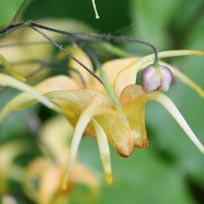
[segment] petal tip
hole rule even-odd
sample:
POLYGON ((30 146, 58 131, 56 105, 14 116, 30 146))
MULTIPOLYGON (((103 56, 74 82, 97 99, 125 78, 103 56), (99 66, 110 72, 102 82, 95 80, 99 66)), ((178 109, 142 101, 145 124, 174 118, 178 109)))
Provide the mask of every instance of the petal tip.
POLYGON ((139 141, 135 141, 135 143, 134 147, 141 148, 145 148, 149 146, 149 140, 146 138, 141 140, 138 142, 139 141))
POLYGON ((69 174, 67 173, 66 173, 63 179, 62 184, 61 186, 62 190, 66 190, 69 178, 69 174))
POLYGON ((112 177, 112 173, 111 172, 107 172, 105 175, 106 182, 109 184, 112 184, 113 180, 112 177))
POLYGON ((123 152, 116 150, 120 156, 124 157, 125 158, 129 157, 133 152, 133 148, 130 148, 132 149, 127 152, 123 152))
POLYGON ((190 127, 184 118, 175 105, 168 97, 163 94, 159 93, 157 93, 156 97, 152 100, 155 100, 162 104, 166 109, 173 117, 180 126, 184 131, 189 138, 194 144, 201 152, 203 155, 204 153, 204 147, 202 143, 199 140, 190 127))

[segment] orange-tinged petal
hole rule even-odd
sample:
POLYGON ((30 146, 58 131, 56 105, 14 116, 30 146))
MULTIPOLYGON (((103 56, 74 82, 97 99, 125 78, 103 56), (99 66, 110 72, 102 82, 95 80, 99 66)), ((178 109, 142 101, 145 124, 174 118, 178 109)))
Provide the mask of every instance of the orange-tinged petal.
POLYGON ((59 188, 62 174, 62 172, 60 172, 60 168, 50 160, 42 157, 39 157, 32 161, 25 171, 24 185, 24 189, 29 196, 34 200, 42 204, 48 204, 50 203, 58 188, 59 188), (34 185, 37 181, 38 185, 38 186, 34 185))
POLYGON ((130 85, 124 89, 121 95, 120 100, 130 125, 132 129, 137 128, 140 133, 140 138, 144 139, 145 142, 146 138, 145 125, 144 115, 145 111, 144 110, 144 105, 150 100, 154 100, 160 103, 172 116, 182 128, 185 132, 187 135, 202 153, 204 153, 204 147, 198 139, 187 123, 184 118, 176 107, 174 103, 165 95, 157 91, 157 92, 146 93, 142 90, 141 86, 135 85, 130 85), (140 116, 136 116, 138 112, 140 116), (144 111, 140 112, 140 107, 142 111, 143 110, 144 111))
POLYGON ((85 166, 78 162, 73 166, 73 170, 71 174, 70 175, 70 181, 74 183, 85 184, 91 187, 94 191, 99 190, 96 188, 99 188, 100 184, 99 180, 96 175, 85 166))
POLYGON ((66 149, 69 148, 69 142, 73 133, 73 128, 66 118, 63 116, 58 116, 49 120, 45 123, 40 131, 40 140, 43 145, 41 146, 44 147, 45 151, 48 150, 48 153, 52 154, 54 157, 58 162, 58 163, 62 163, 62 150, 66 148, 66 149))
POLYGON ((64 196, 65 193, 68 194, 73 184, 78 184, 76 183, 84 184, 90 187, 94 191, 92 192, 98 193, 100 185, 99 181, 96 175, 90 170, 84 166, 77 162, 73 165, 73 171, 70 175, 70 180, 67 188, 62 191, 61 186, 61 181, 62 181, 67 162, 67 155, 70 153, 68 148, 64 148, 61 152, 61 159, 62 163, 57 162, 53 160, 49 159, 49 157, 39 157, 31 161, 27 168, 25 172, 24 179, 24 189, 29 197, 41 204, 50 204, 54 200, 64 196))
POLYGON ((66 175, 65 175, 62 186, 63 186, 63 189, 66 188, 67 181, 70 175, 69 175, 71 171, 76 158, 78 148, 83 135, 86 128, 88 124, 94 116, 102 114, 109 113, 110 111, 110 109, 103 104, 105 102, 106 104, 106 98, 101 96, 101 94, 97 95, 92 99, 92 100, 90 104, 81 114, 77 122, 73 136, 72 143, 71 141, 71 146, 69 158, 66 175))
MULTIPOLYGON (((52 100, 56 103, 63 109, 64 113, 69 120, 74 126, 79 123, 78 119, 79 119, 81 113, 85 111, 87 115, 83 116, 85 119, 82 120, 85 126, 85 120, 87 119, 86 127, 92 117, 96 118, 96 119, 102 127, 107 135, 109 140, 118 152, 121 155, 125 157, 129 156, 132 152, 134 143, 131 130, 128 125, 128 123, 124 123, 119 112, 115 110, 111 101, 104 95, 94 90, 84 89, 86 90, 78 90, 69 92, 67 91, 61 91, 49 93, 45 96, 52 100)), ((85 130, 86 126, 85 128, 84 126, 83 131, 85 130)))
POLYGON ((120 97, 120 101, 123 108, 125 114, 128 120, 129 125, 131 129, 133 137, 134 137, 134 143, 135 147, 139 147, 142 148, 147 146, 148 145, 148 141, 146 132, 145 117, 145 109, 146 103, 148 99, 145 93, 142 89, 141 86, 135 85, 128 85, 122 92, 120 97))
POLYGON ((114 111, 110 114, 106 114, 100 115, 95 117, 104 130, 110 142, 118 153, 120 155, 124 157, 126 157, 130 156, 133 150, 134 145, 134 141, 132 132, 130 128, 126 122, 125 125, 121 119, 120 114, 116 111, 114 111))

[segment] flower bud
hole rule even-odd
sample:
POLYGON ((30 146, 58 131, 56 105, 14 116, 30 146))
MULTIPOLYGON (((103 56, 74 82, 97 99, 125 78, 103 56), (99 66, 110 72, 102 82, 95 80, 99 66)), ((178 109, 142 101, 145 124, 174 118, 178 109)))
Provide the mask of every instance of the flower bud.
POLYGON ((144 70, 141 77, 142 84, 143 90, 147 92, 151 92, 157 90, 161 88, 162 89, 165 91, 168 91, 170 86, 172 82, 173 76, 171 71, 168 67, 164 66, 160 66, 157 68, 156 68, 152 65, 151 65, 144 69, 144 70))

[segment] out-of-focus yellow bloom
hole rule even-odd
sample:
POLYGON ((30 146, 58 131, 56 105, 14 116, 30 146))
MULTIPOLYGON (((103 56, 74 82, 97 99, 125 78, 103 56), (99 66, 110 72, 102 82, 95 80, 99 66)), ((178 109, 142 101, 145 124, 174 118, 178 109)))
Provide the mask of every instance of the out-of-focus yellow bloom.
POLYGON ((5 195, 8 193, 9 187, 9 181, 13 179, 19 181, 20 178, 22 178, 22 174, 23 172, 21 167, 20 167, 14 162, 17 157, 28 150, 28 148, 26 148, 26 144, 25 142, 15 141, 14 139, 14 141, 3 143, 0 146, 0 195, 5 195))
POLYGON ((0 194, 2 197, 2 203, 9 203, 14 204, 18 202, 13 197, 9 195, 10 191, 8 183, 12 180, 14 180, 22 186, 27 196, 28 196, 39 204, 60 204, 63 199, 66 199, 66 203, 68 202, 74 186, 78 184, 83 185, 90 189, 89 198, 97 198, 100 188, 100 183, 98 178, 95 173, 77 161, 73 167, 73 171, 67 184, 67 188, 63 190, 61 189, 61 185, 67 165, 69 152, 69 141, 73 132, 73 128, 63 116, 51 119, 42 126, 39 137, 41 142, 39 144, 44 154, 31 160, 27 167, 21 166, 14 162, 15 158, 24 153, 29 151, 29 145, 22 141, 16 141, 16 140, 0 145, 0 194))
MULTIPOLYGON (((152 64, 155 55, 149 55, 142 58, 134 58, 136 57, 118 59, 107 62, 102 65, 100 73, 105 77, 104 86, 102 85, 79 65, 74 62, 70 62, 69 66, 79 71, 80 75, 72 74, 72 72, 70 77, 66 76, 60 76, 49 78, 39 84, 33 89, 22 82, 18 82, 18 87, 16 84, 16 79, 4 74, 0 74, 0 85, 15 87, 27 92, 19 95, 9 102, 0 113, 0 118, 3 119, 10 111, 24 108, 35 103, 36 99, 47 106, 55 110, 64 114, 74 127, 74 130, 69 157, 68 172, 70 172, 76 157, 79 144, 83 134, 87 133, 97 139, 100 153, 107 181, 110 183, 112 179, 109 148, 108 141, 112 144, 115 149, 121 156, 128 157, 132 152, 134 147, 146 147, 148 143, 145 124, 145 107, 147 102, 153 100, 159 102, 173 117, 201 152, 204 153, 204 148, 174 104, 168 97, 159 91, 145 92, 141 85, 135 85, 138 71, 144 69, 152 64)), ((163 62, 159 62, 160 65, 167 67, 177 77, 200 94, 203 98, 204 94, 202 89, 183 74, 170 65, 163 62)), ((181 51, 166 51, 158 53, 160 59, 170 57, 190 55, 203 55, 204 53, 199 51, 179 50, 181 51)), ((78 60, 91 69, 92 67, 90 60, 83 51, 77 48, 72 53, 78 60)))
POLYGON ((65 118, 61 117, 57 117, 52 119, 43 125, 43 127, 40 132, 40 137, 42 150, 44 151, 44 156, 38 157, 31 161, 27 168, 25 169, 24 182, 24 189, 29 197, 36 201, 37 203, 41 204, 60 203, 59 200, 66 198, 66 203, 69 199, 69 196, 74 185, 79 184, 85 185, 90 188, 93 194, 98 194, 99 187, 100 185, 99 180, 95 174, 83 165, 78 162, 75 163, 73 167, 73 171, 67 184, 67 188, 63 190, 61 188, 62 179, 63 179, 66 168, 68 158, 67 156, 69 153, 69 140, 73 130, 65 118))
POLYGON ((2 204, 17 204, 17 202, 15 198, 10 195, 5 195, 1 197, 1 200, 2 204))

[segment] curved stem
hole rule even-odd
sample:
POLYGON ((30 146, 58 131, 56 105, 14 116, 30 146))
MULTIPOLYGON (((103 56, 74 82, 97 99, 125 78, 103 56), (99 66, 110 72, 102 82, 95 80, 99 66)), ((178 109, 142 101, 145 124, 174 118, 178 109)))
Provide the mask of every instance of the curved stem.
POLYGON ((66 56, 70 58, 76 62, 80 65, 87 71, 103 85, 104 85, 103 81, 93 72, 81 62, 78 59, 71 55, 71 53, 69 53, 66 49, 62 48, 64 47, 52 39, 43 32, 34 26, 32 28, 44 37, 59 49, 65 53, 66 55, 66 56))
POLYGON ((96 19, 99 19, 100 17, 97 10, 95 0, 92 0, 92 4, 94 9, 96 19))
POLYGON ((145 45, 149 47, 153 50, 154 54, 154 60, 153 65, 157 65, 159 59, 158 54, 156 47, 152 44, 141 40, 137 40, 133 38, 121 36, 104 35, 96 34, 79 33, 77 34, 76 32, 75 36, 76 35, 80 38, 86 37, 97 38, 109 41, 112 41, 110 40, 117 42, 128 42, 137 43, 145 45))

